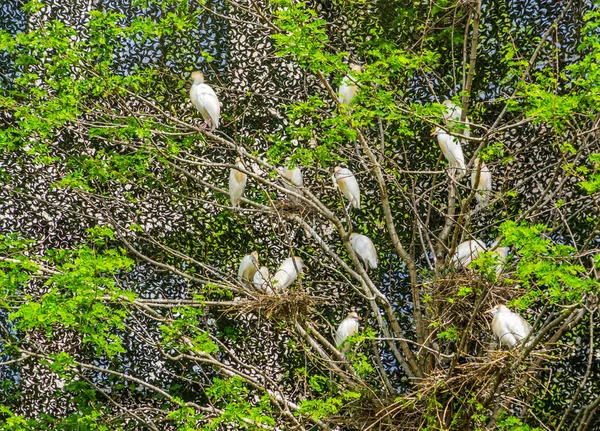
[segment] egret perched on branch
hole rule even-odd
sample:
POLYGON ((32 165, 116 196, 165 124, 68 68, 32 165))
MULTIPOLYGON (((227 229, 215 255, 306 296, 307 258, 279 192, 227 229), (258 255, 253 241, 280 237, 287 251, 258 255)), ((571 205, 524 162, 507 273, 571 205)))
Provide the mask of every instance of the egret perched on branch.
POLYGON ((456 250, 450 262, 452 264, 457 268, 461 267, 465 268, 483 252, 486 250, 484 243, 478 240, 468 240, 459 244, 456 248, 456 250))
POLYGON ((455 130, 457 124, 466 125, 466 128, 462 129, 465 137, 470 137, 469 121, 467 116, 464 123, 461 122, 462 113, 462 109, 458 106, 449 100, 446 100, 442 103, 444 106, 442 113, 443 120, 445 125, 451 130, 455 130))
MULTIPOLYGON (((238 207, 246 186, 247 178, 246 174, 234 168, 230 169, 229 184, 229 192, 232 206, 234 208, 238 207)), ((236 166, 240 168, 244 168, 240 158, 238 157, 235 161, 236 166)))
POLYGON ((265 266, 262 266, 254 275, 253 280, 254 286, 259 290, 263 291, 268 294, 273 294, 272 286, 271 285, 269 269, 265 266))
POLYGON ((240 263, 238 271, 238 280, 252 283, 255 274, 258 268, 258 260, 259 256, 257 251, 254 251, 250 254, 244 256, 240 263))
POLYGON ((522 317, 518 314, 509 310, 505 305, 497 305, 488 311, 493 317, 491 326, 493 334, 500 340, 500 343, 512 348, 513 347, 528 336, 532 329, 531 325, 522 317))
MULTIPOLYGON (((339 95, 339 102, 345 105, 349 105, 354 97, 357 95, 358 88, 355 82, 355 79, 352 73, 348 73, 342 80, 338 91, 339 95)), ((360 73, 362 71, 362 66, 355 64, 351 64, 350 67, 351 71, 360 73)))
POLYGON ((471 187, 476 189, 475 197, 479 205, 483 207, 488 205, 492 187, 492 179, 490 169, 485 165, 486 164, 477 157, 474 161, 474 166, 471 175, 471 187), (481 165, 480 171, 479 180, 476 184, 477 172, 481 165))
POLYGON ((437 137, 438 142, 445 157, 449 163, 450 167, 460 169, 463 174, 466 168, 462 149, 459 141, 456 137, 449 134, 443 129, 437 127, 433 134, 437 137))
POLYGON ((347 212, 351 206, 357 209, 360 209, 360 191, 358 183, 353 173, 349 169, 338 166, 334 168, 333 182, 339 187, 345 197, 349 202, 348 207, 346 208, 347 212))
MULTIPOLYGON (((361 319, 356 312, 350 312, 344 320, 340 324, 337 330, 335 335, 335 339, 336 347, 339 348, 344 342, 347 338, 357 333, 359 328, 359 322, 361 319)), ((344 351, 348 349, 344 349, 344 351)))
POLYGON ((284 259, 279 268, 272 278, 271 281, 273 286, 276 291, 280 291, 291 285, 302 272, 305 265, 302 259, 297 256, 284 259))
POLYGON ((190 97, 193 104, 201 114, 205 122, 201 129, 205 129, 208 125, 211 131, 219 127, 220 107, 220 103, 217 96, 212 88, 206 84, 204 84, 204 77, 203 73, 199 71, 196 71, 191 74, 193 84, 190 89, 190 97))
MULTIPOLYGON (((302 191, 297 187, 302 187, 304 186, 302 173, 299 167, 295 167, 294 169, 289 169, 282 167, 278 169, 279 173, 288 181, 283 180, 283 187, 297 194, 302 195, 302 191)), ((293 195, 291 199, 296 201, 299 199, 293 195)))
POLYGON ((350 243, 352 247, 356 253, 364 262, 366 267, 366 271, 368 271, 369 267, 376 269, 378 260, 376 250, 371 240, 366 236, 361 234, 353 233, 350 236, 350 243))

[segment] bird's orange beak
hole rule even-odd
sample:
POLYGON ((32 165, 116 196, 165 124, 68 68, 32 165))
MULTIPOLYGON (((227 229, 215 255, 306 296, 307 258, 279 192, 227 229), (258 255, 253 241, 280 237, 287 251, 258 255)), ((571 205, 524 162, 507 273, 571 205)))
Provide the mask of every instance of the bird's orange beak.
POLYGON ((435 129, 434 129, 431 134, 431 136, 436 136, 438 133, 439 132, 435 129))
POLYGON ((361 320, 363 319, 359 316, 357 316, 358 321, 359 320, 361 320))
POLYGON ((486 311, 486 313, 488 313, 492 314, 494 312, 494 308, 492 308, 486 311))

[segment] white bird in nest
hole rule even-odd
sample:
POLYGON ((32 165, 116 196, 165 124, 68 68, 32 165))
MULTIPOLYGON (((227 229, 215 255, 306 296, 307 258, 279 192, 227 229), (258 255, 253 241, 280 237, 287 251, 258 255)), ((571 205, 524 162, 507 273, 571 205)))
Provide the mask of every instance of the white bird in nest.
MULTIPOLYGON (((362 318, 355 312, 350 312, 344 320, 339 325, 334 337, 336 346, 338 348, 344 343, 347 338, 357 333, 359 329, 359 322, 362 318)), ((346 348, 342 349, 342 352, 344 352, 348 349, 346 348)))
POLYGON ((471 187, 476 190, 475 197, 480 207, 484 207, 488 205, 492 189, 492 177, 490 171, 486 164, 477 157, 474 161, 473 170, 471 174, 471 187), (480 168, 479 181, 476 183, 477 176, 477 172, 480 168))
POLYGON ((441 148, 443 154, 447 160, 451 168, 460 169, 460 175, 464 174, 466 168, 461 145, 459 141, 456 137, 449 134, 443 129, 437 127, 433 134, 436 137, 441 148))
POLYGON ((465 268, 483 252, 485 252, 486 248, 483 242, 479 240, 468 240, 461 243, 457 246, 454 254, 451 259, 450 264, 454 265, 457 268, 465 268))
POLYGON ((267 266, 262 266, 254 275, 253 280, 254 286, 259 290, 264 292, 268 294, 272 294, 274 293, 272 289, 269 270, 267 266))
POLYGON ((509 310, 505 305, 497 305, 487 311, 493 315, 491 326, 493 334, 500 340, 500 343, 512 348, 524 339, 528 337, 532 329, 531 325, 522 317, 518 314, 509 310))
POLYGON ((378 261, 377 252, 371 240, 367 236, 360 234, 355 233, 351 233, 350 238, 350 243, 352 247, 356 253, 362 260, 365 264, 367 272, 371 268, 376 269, 378 261))
POLYGON ((202 130, 209 126, 211 131, 218 128, 219 124, 220 110, 221 108, 219 100, 213 89, 208 85, 204 83, 204 76, 202 72, 198 71, 194 71, 191 75, 193 82, 193 84, 190 89, 190 97, 193 104, 201 114, 205 122, 202 127, 202 130))
MULTIPOLYGON (((352 73, 350 71, 342 80, 338 91, 339 97, 339 103, 345 105, 349 105, 358 92, 358 87, 355 82, 355 79, 352 73)), ((350 67, 351 71, 359 73, 362 72, 362 66, 355 64, 351 64, 350 67)))
POLYGON ((335 186, 339 187, 345 197, 349 202, 348 207, 346 208, 347 212, 351 206, 357 209, 360 209, 360 189, 357 181, 353 173, 348 169, 337 165, 334 170, 334 174, 332 178, 335 186))
POLYGON ((284 259, 279 268, 272 278, 271 283, 276 291, 280 291, 291 285, 302 271, 305 265, 302 259, 297 256, 284 259))
MULTIPOLYGON (((231 203, 233 208, 239 207, 240 201, 245 189, 247 181, 247 175, 244 173, 234 168, 230 169, 229 184, 229 191, 231 203)), ((244 168, 240 158, 238 157, 235 161, 235 165, 240 168, 244 168)))
POLYGON ((243 257, 240 263, 238 271, 238 279, 241 281, 252 283, 255 274, 258 268, 259 256, 257 251, 253 251, 253 252, 243 257))
POLYGON ((449 100, 444 100, 443 103, 444 107, 442 111, 442 115, 444 123, 449 129, 459 133, 459 128, 457 125, 464 125, 467 127, 459 127, 465 137, 470 137, 469 121, 467 116, 464 123, 461 122, 462 112, 462 108, 458 106, 449 100))
MULTIPOLYGON (((304 187, 303 176, 301 171, 299 167, 295 167, 294 169, 289 169, 282 167, 278 169, 279 173, 288 181, 283 180, 283 184, 284 188, 297 194, 302 195, 302 191, 297 187, 304 187)), ((296 196, 292 196, 292 201, 300 201, 296 196)))

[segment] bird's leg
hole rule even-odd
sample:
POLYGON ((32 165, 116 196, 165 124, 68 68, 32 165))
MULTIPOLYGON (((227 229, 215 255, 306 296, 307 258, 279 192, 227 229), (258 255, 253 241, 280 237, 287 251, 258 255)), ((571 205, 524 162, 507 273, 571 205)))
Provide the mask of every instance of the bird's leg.
POLYGON ((211 117, 210 119, 209 117, 200 127, 200 130, 205 131, 208 127, 211 132, 213 130, 211 117))

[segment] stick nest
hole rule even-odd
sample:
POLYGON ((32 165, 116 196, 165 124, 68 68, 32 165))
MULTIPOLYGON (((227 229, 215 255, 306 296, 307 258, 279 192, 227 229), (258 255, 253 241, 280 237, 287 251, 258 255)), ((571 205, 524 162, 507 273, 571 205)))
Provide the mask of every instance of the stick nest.
POLYGON ((315 305, 325 302, 325 298, 312 296, 304 292, 296 291, 290 291, 280 294, 266 294, 258 293, 254 295, 254 299, 245 300, 240 305, 241 308, 240 313, 254 313, 259 314, 269 319, 283 320, 292 322, 305 320, 314 313, 315 305))

